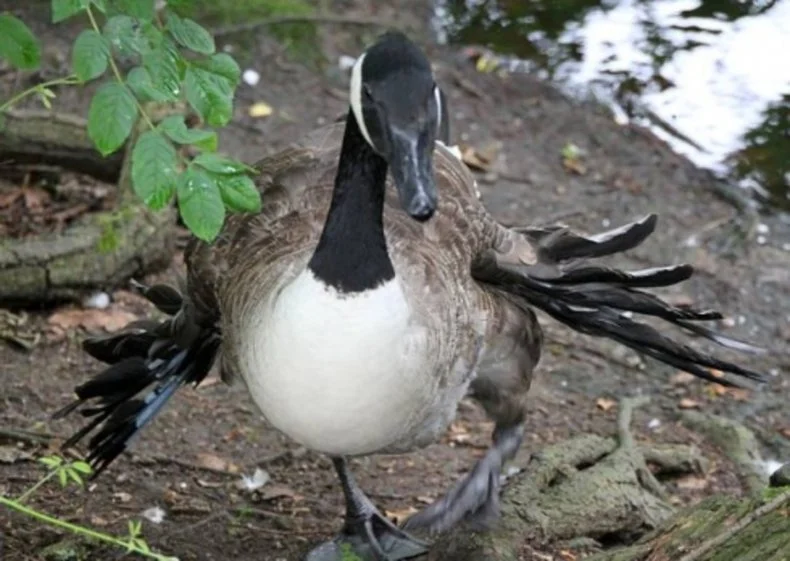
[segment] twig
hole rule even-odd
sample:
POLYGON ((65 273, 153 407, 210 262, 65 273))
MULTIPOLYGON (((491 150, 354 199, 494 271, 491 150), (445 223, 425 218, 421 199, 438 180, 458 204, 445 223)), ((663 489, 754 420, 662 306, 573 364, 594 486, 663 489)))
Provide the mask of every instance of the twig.
POLYGON ((698 547, 680 559, 680 561, 697 561, 710 551, 726 542, 730 538, 760 517, 769 513, 781 507, 786 503, 790 503, 790 490, 776 497, 772 500, 757 509, 726 530, 704 542, 698 547))
POLYGON ((0 427, 0 438, 4 438, 32 444, 49 444, 55 437, 54 435, 43 433, 38 433, 21 429, 5 428, 0 427))
POLYGON ((338 16, 319 14, 313 15, 301 15, 273 17, 250 22, 231 25, 210 30, 215 37, 220 37, 244 32, 253 31, 261 27, 289 24, 310 23, 344 25, 368 26, 392 28, 396 27, 392 22, 374 18, 338 16))

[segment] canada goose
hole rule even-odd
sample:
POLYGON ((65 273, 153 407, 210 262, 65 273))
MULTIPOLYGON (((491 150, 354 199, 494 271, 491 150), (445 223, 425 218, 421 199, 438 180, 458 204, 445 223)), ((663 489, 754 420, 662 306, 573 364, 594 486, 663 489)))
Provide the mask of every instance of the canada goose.
MULTIPOLYGON (((509 229, 496 222, 479 201, 473 176, 460 159, 437 138, 448 141, 446 105, 424 54, 404 34, 387 32, 357 60, 352 72, 349 110, 345 123, 323 127, 287 150, 262 160, 257 166, 264 208, 258 215, 230 215, 219 238, 212 245, 193 239, 186 250, 187 280, 184 295, 166 286, 140 287, 144 295, 172 318, 159 323, 142 321, 107 337, 86 340, 84 350, 112 366, 75 389, 78 399, 55 414, 61 416, 79 408, 91 421, 64 445, 71 446, 100 426, 89 442, 89 459, 100 474, 181 385, 202 381, 217 355, 223 380, 241 379, 268 422, 298 443, 332 457, 348 507, 341 537, 362 554, 387 561, 421 554, 427 545, 405 533, 412 530, 443 531, 463 519, 486 525, 498 515, 499 470, 518 450, 524 433, 525 401, 543 341, 533 305, 581 332, 608 337, 700 377, 730 385, 734 380, 713 377, 706 366, 758 381, 762 375, 673 342, 648 325, 630 319, 630 312, 658 317, 730 347, 757 352, 755 347, 723 337, 692 322, 721 318, 717 312, 673 307, 639 288, 672 285, 687 279, 693 272, 687 264, 633 272, 592 265, 583 260, 637 247, 655 229, 655 215, 596 236, 584 237, 561 227, 509 229), (397 527, 380 513, 355 482, 345 462, 348 456, 406 452, 432 443, 445 432, 465 394, 478 400, 495 423, 492 448, 447 495, 397 527)), ((335 559, 339 548, 330 543, 315 550, 309 559, 335 559)))

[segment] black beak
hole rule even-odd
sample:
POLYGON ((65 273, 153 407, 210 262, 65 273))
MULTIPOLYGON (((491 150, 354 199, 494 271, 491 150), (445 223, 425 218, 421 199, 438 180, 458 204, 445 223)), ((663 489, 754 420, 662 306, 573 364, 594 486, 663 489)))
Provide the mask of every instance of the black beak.
POLYGON ((414 219, 421 222, 426 221, 432 217, 437 207, 437 195, 432 163, 433 151, 433 142, 423 135, 398 131, 393 131, 391 137, 391 151, 389 163, 394 182, 398 191, 402 207, 414 219))

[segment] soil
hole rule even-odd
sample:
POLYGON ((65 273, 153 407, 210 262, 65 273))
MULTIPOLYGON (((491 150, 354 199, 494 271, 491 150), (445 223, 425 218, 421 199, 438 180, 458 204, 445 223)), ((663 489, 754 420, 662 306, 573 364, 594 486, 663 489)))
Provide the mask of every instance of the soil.
MULTIPOLYGON (((720 329, 771 349, 765 356, 742 358, 769 374, 770 384, 761 392, 732 392, 678 375, 669 368, 610 343, 576 334, 544 317, 546 345, 532 394, 526 442, 514 463, 520 465, 543 446, 582 432, 614 434, 618 397, 649 394, 653 401, 635 414, 633 429, 639 441, 696 443, 712 462, 704 479, 668 488, 677 504, 693 502, 714 492, 742 493, 742 485, 728 461, 707 442, 678 423, 680 408, 695 408, 741 420, 759 435, 767 458, 790 461, 790 381, 785 373, 790 362, 790 224, 782 216, 762 216, 746 240, 735 235, 734 224, 747 223, 714 189, 716 181, 637 126, 619 126, 603 108, 562 97, 554 88, 528 77, 481 74, 456 50, 425 43, 452 106, 454 140, 488 158, 478 178, 485 203, 503 223, 522 225, 560 220, 589 233, 657 211, 661 219, 656 234, 643 246, 614 262, 636 269, 687 260, 699 273, 689 282, 664 294, 677 301, 722 309, 727 316, 720 329), (563 162, 562 151, 570 142, 581 150, 578 159, 563 162)), ((29 503, 46 512, 124 536, 129 519, 143 519, 143 533, 151 547, 184 560, 296 561, 308 548, 338 530, 344 508, 329 460, 299 448, 265 425, 242 387, 226 387, 213 376, 199 388, 182 390, 129 451, 85 491, 51 484, 39 489, 29 503), (255 492, 238 488, 243 475, 251 476, 257 467, 266 471, 271 479, 255 492), (166 514, 159 524, 141 514, 154 506, 166 514)), ((147 304, 127 291, 116 291, 107 310, 41 310, 29 312, 23 325, 39 339, 30 353, 0 342, 0 429, 29 430, 53 435, 46 445, 0 436, 0 492, 16 496, 40 478, 45 469, 31 459, 52 450, 79 426, 79 419, 52 422, 48 416, 70 400, 73 387, 100 367, 78 349, 85 332, 151 313, 147 304)), ((345 75, 332 64, 321 74, 287 58, 278 44, 261 31, 239 60, 263 76, 258 87, 240 86, 234 122, 221 135, 221 149, 251 162, 346 111, 345 75), (274 107, 274 115, 263 119, 248 117, 249 106, 261 100, 274 107)), ((475 405, 463 403, 456 423, 440 443, 404 456, 356 459, 351 464, 363 488, 392 516, 403 515, 442 493, 485 451, 492 427, 475 405)), ((24 561, 45 558, 43 551, 67 536, 6 510, 0 513, 1 559, 24 561)), ((343 2, 343 14, 374 16, 414 26, 424 38, 425 6, 416 0, 400 0, 388 8, 372 7, 362 1, 343 2)), ((45 72, 55 75, 64 70, 73 27, 47 27, 46 16, 27 11, 25 21, 37 21, 50 62, 45 72)), ((339 54, 355 54, 371 29, 330 27, 321 31, 328 61, 336 61, 339 54)), ((57 110, 85 111, 89 91, 65 90, 56 101, 57 110)), ((559 547, 526 543, 522 559, 569 559, 559 547)), ((39 78, 6 73, 3 95, 39 78)), ((175 280, 184 268, 179 255, 168 270, 145 280, 175 280)), ((108 549, 94 548, 87 559, 116 558, 108 549)))

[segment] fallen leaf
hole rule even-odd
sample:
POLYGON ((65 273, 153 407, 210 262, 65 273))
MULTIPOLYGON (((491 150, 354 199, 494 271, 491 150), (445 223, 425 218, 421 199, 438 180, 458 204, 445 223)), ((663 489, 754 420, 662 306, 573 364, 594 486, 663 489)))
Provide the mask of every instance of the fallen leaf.
POLYGON ((131 322, 135 321, 139 318, 132 313, 116 307, 112 307, 104 309, 83 309, 68 307, 57 311, 48 318, 49 325, 57 329, 64 331, 78 327, 91 331, 102 330, 112 332, 121 329, 131 322))
POLYGON ((466 146, 461 150, 461 158, 464 163, 471 168, 480 171, 489 171, 491 168, 491 162, 486 159, 485 155, 477 151, 474 147, 466 146))
POLYGON ((723 378, 724 376, 724 372, 720 370, 714 368, 710 368, 709 371, 713 377, 718 378, 723 378))
POLYGON ((200 487, 207 488, 219 488, 221 487, 225 484, 221 482, 214 482, 208 481, 201 479, 197 479, 196 482, 200 487))
POLYGON ((418 502, 428 505, 426 504, 431 504, 435 501, 435 497, 425 495, 423 496, 417 496, 416 499, 418 502))
POLYGON ((122 503, 127 503, 131 501, 132 499, 132 495, 127 492, 117 492, 112 495, 112 497, 122 503))
POLYGON ((602 397, 597 399, 596 402, 597 407, 605 412, 609 411, 611 409, 616 405, 616 401, 611 399, 602 397))
POLYGON ((708 482, 706 479, 692 476, 687 476, 681 478, 677 480, 677 486, 682 489, 687 490, 700 490, 704 489, 708 486, 708 482))
POLYGON ((697 408, 701 405, 699 402, 693 399, 689 398, 684 398, 680 400, 679 407, 683 409, 688 409, 697 408))
POLYGON ((576 159, 567 158, 563 158, 562 163, 565 170, 574 174, 582 176, 587 173, 587 168, 580 160, 576 159))
POLYGON ((108 524, 107 520, 98 516, 92 516, 90 519, 91 525, 100 527, 107 526, 108 524))
POLYGON ((670 377, 670 382, 674 385, 685 385, 689 383, 695 379, 694 375, 684 371, 680 371, 670 377))
POLYGON ((32 211, 38 210, 43 207, 46 202, 51 198, 50 194, 46 191, 40 188, 34 187, 27 187, 22 190, 23 198, 24 196, 25 206, 32 211))
POLYGON ((783 428, 779 429, 780 434, 787 438, 790 438, 790 427, 785 427, 787 428, 783 428))
POLYGON ((451 424, 449 430, 449 442, 456 444, 465 444, 469 442, 471 438, 471 436, 467 428, 461 424, 456 422, 451 424))
POLYGON ((261 118, 270 116, 273 112, 273 108, 268 104, 264 102, 256 102, 250 106, 248 113, 252 117, 261 118))
POLYGON ((576 561, 577 557, 577 556, 572 553, 571 551, 567 550, 562 550, 558 553, 562 558, 563 559, 567 561, 576 561))
POLYGON ((233 473, 235 471, 230 468, 234 467, 231 462, 211 453, 197 453, 197 464, 205 468, 213 471, 233 473))
POLYGON ((391 520, 395 520, 394 521, 397 525, 401 525, 407 519, 412 515, 419 511, 415 508, 411 506, 405 509, 399 510, 389 511, 391 510, 385 510, 385 516, 391 520))

